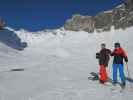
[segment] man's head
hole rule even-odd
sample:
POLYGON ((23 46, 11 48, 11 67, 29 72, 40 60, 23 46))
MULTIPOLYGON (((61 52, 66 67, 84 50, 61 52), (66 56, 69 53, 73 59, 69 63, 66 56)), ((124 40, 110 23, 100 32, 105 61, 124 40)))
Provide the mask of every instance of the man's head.
POLYGON ((101 46, 102 49, 105 49, 106 48, 106 44, 104 43, 102 43, 101 46))
POLYGON ((120 48, 121 47, 119 42, 116 42, 114 45, 115 48, 120 48))

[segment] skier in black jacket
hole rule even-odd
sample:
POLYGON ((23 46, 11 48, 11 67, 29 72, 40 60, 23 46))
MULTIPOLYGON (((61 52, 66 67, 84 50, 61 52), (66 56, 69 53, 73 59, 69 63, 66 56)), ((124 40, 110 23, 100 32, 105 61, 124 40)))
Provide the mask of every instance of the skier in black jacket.
POLYGON ((100 69, 99 71, 100 79, 99 78, 100 83, 103 83, 107 81, 108 80, 108 76, 107 73, 106 68, 108 65, 110 58, 111 52, 112 51, 106 48, 106 44, 102 43, 104 44, 101 44, 101 49, 99 53, 96 53, 96 57, 99 61, 100 69))

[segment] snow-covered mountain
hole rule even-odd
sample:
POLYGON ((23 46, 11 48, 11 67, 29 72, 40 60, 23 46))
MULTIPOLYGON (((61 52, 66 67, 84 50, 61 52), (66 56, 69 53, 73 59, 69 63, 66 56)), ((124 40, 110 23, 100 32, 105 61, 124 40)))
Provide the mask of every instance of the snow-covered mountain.
MULTIPOLYGON (((132 53, 133 45, 132 41, 133 33, 133 27, 129 27, 124 30, 122 29, 115 29, 115 26, 111 26, 110 31, 105 31, 100 33, 94 30, 93 34, 81 30, 79 31, 73 31, 67 30, 63 28, 52 30, 46 30, 35 32, 30 32, 23 29, 17 30, 12 29, 14 28, 9 27, 5 27, 5 30, 0 31, 0 100, 90 100, 88 99, 95 100, 132 100, 133 96, 132 94, 133 90, 133 81, 127 81, 127 85, 125 90, 120 93, 120 88, 118 85, 114 87, 110 84, 107 86, 102 85, 97 82, 89 81, 88 78, 91 72, 98 72, 99 69, 98 62, 95 57, 95 53, 100 50, 100 43, 106 43, 108 48, 112 50, 115 42, 120 42, 122 46, 128 54, 129 60, 129 64, 128 62, 131 78, 133 78, 133 67, 132 69, 133 61, 133 51, 132 53), (11 69, 24 69, 21 71, 11 71, 11 69)), ((109 64, 108 71, 110 79, 112 77, 112 58, 109 64)), ((125 74, 127 77, 127 71, 125 66, 125 74)), ((122 6, 117 7, 121 8, 122 6)))
MULTIPOLYGON (((120 87, 116 85, 116 91, 112 91, 113 86, 106 87, 101 85, 97 82, 88 81, 87 77, 91 71, 98 72, 99 67, 96 59, 95 58, 95 54, 99 49, 102 42, 106 43, 108 48, 113 49, 113 43, 118 42, 118 40, 128 53, 129 57, 129 67, 131 76, 133 76, 133 69, 131 66, 133 65, 133 61, 132 59, 133 55, 132 51, 133 47, 132 40, 133 35, 132 33, 133 27, 128 28, 125 30, 115 30, 113 26, 110 32, 103 32, 100 34, 95 31, 93 34, 88 34, 88 32, 80 31, 77 32, 73 31, 67 31, 63 29, 59 29, 50 31, 40 31, 35 33, 22 30, 17 31, 13 29, 8 27, 7 29, 11 31, 17 35, 21 40, 21 42, 25 42, 29 45, 22 51, 17 51, 8 47, 4 44, 0 44, 0 78, 1 76, 0 83, 0 99, 3 100, 86 100, 90 99, 97 100, 101 100, 105 99, 112 100, 119 100, 117 99, 126 100, 132 100, 133 96, 132 95, 133 88, 132 90, 131 85, 133 84, 127 81, 127 86, 124 92, 120 93, 119 91, 120 87), (21 72, 11 72, 8 70, 16 68, 25 70, 21 72)), ((112 61, 110 61, 108 72, 111 78, 112 70, 111 72, 112 66, 112 61)), ((127 76, 127 72, 125 68, 125 72, 127 76)))

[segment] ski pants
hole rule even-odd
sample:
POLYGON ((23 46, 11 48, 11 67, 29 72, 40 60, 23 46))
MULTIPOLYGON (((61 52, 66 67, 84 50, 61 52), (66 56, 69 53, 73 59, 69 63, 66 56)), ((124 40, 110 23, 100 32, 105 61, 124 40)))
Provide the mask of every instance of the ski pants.
POLYGON ((107 71, 106 70, 106 66, 104 65, 100 65, 100 69, 99 73, 100 75, 100 79, 101 81, 106 82, 108 79, 107 71))
POLYGON ((125 79, 124 70, 124 65, 122 64, 113 64, 113 82, 117 82, 117 72, 119 69, 119 75, 122 82, 123 83, 125 83, 125 79))

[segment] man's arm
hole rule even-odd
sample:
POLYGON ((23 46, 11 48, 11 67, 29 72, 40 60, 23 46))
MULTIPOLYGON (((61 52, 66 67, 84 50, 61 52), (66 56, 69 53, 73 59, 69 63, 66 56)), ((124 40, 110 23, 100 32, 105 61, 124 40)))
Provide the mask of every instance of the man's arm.
POLYGON ((112 52, 109 48, 108 51, 108 53, 111 57, 112 52))
POLYGON ((111 51, 111 56, 115 56, 115 51, 116 51, 115 49, 112 53, 111 51))
POLYGON ((123 49, 123 54, 125 62, 127 63, 128 61, 128 57, 125 51, 123 49))
POLYGON ((124 59, 127 64, 128 62, 128 57, 125 57, 124 59))

